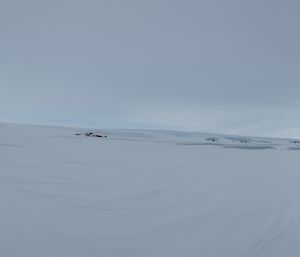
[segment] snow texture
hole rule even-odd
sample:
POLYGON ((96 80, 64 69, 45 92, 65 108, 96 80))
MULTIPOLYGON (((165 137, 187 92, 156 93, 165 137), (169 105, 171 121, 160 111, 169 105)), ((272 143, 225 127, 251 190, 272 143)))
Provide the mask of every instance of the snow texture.
POLYGON ((300 257, 300 150, 300 144, 297 140, 258 138, 165 131, 120 130, 94 131, 108 138, 94 138, 74 135, 88 130, 23 125, 1 124, 0 132, 0 257, 9 257, 201 257, 300 257))

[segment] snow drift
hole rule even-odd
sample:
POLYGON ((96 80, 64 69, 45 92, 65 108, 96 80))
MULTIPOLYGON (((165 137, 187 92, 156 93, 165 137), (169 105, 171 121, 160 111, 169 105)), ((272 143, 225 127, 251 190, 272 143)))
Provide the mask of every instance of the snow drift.
POLYGON ((64 256, 93 257, 97 256, 114 257, 244 257, 260 256, 265 257, 300 256, 300 152, 300 145, 297 140, 258 138, 162 131, 114 130, 98 132, 108 138, 77 137, 75 133, 84 133, 85 130, 2 124, 0 130, 0 257, 57 257, 64 256))

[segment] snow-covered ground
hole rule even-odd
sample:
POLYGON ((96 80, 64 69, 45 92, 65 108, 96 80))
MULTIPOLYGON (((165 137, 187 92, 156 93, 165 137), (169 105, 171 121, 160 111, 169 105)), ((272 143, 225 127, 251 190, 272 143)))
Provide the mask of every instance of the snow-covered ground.
POLYGON ((295 140, 256 138, 190 133, 159 131, 120 130, 102 131, 109 138, 93 138, 74 135, 84 131, 76 129, 2 124, 0 128, 0 257, 192 257, 279 257, 300 256, 300 150, 300 143, 295 140))

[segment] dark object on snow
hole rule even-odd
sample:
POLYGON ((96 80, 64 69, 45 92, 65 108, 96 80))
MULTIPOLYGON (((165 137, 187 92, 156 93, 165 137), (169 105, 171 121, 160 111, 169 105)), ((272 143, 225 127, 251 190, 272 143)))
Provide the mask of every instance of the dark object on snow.
POLYGON ((107 138, 107 136, 105 136, 91 132, 86 132, 88 133, 77 133, 74 135, 81 136, 93 137, 102 138, 107 138))
POLYGON ((100 138, 105 137, 106 138, 108 136, 104 136, 96 134, 91 136, 95 137, 99 137, 100 138))
POLYGON ((240 142, 243 143, 250 143, 250 140, 246 139, 240 139, 240 142))
POLYGON ((214 142, 218 140, 218 138, 211 137, 206 139, 207 141, 211 141, 214 142))
POLYGON ((296 144, 300 144, 300 140, 294 140, 293 143, 296 144))

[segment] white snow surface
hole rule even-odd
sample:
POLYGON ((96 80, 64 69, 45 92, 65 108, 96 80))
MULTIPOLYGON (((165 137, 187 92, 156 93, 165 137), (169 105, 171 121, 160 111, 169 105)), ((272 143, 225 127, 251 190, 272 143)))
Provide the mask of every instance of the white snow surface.
POLYGON ((109 138, 92 138, 74 135, 85 130, 76 129, 7 124, 0 124, 0 257, 7 257, 195 257, 300 257, 300 150, 300 144, 293 140, 257 138, 164 131, 120 130, 97 131, 109 138), (216 141, 206 140, 213 137, 216 141))

